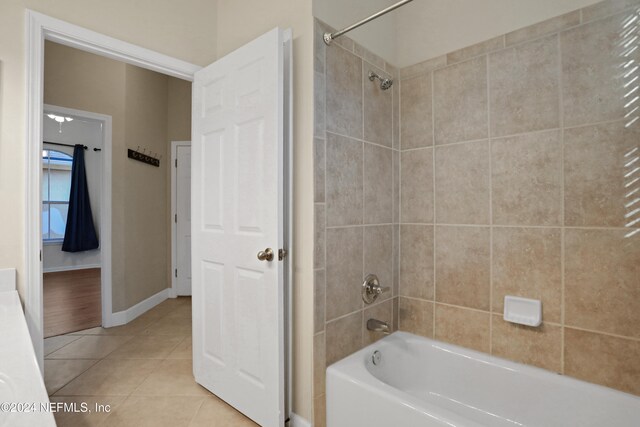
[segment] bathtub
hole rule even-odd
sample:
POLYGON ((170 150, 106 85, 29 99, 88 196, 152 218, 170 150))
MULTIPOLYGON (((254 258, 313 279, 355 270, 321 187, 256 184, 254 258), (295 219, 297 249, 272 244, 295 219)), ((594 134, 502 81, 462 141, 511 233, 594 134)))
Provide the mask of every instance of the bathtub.
POLYGON ((401 427, 458 426, 471 427, 488 426, 589 427, 640 426, 640 398, 604 387, 595 385, 456 346, 402 332, 397 332, 328 367, 326 381, 327 427, 401 427))

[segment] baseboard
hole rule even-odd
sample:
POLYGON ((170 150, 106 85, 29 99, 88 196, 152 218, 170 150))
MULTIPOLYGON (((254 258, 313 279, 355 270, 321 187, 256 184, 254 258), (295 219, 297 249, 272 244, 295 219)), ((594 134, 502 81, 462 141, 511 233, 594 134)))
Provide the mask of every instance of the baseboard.
POLYGON ((43 269, 43 273, 47 273, 58 272, 68 271, 81 270, 86 269, 101 268, 101 264, 93 264, 91 265, 86 265, 68 266, 45 268, 43 269))
POLYGON ((118 312, 112 314, 110 326, 116 326, 123 325, 130 322, 169 298, 170 288, 167 288, 138 303, 126 310, 118 312))
POLYGON ((311 423, 309 421, 302 417, 294 413, 291 413, 289 427, 311 427, 311 423))

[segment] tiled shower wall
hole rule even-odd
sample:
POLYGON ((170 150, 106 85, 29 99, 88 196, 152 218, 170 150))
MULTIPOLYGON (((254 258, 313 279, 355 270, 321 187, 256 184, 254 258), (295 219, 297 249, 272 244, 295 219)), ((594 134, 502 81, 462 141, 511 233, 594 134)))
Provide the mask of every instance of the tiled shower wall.
POLYGON ((398 253, 399 141, 398 134, 399 88, 397 83, 389 90, 381 91, 379 81, 371 82, 368 78, 369 70, 397 80, 397 70, 344 36, 326 48, 321 35, 329 28, 316 20, 315 49, 315 155, 315 232, 314 401, 314 426, 324 426, 325 390, 325 367, 382 337, 382 333, 372 333, 366 330, 366 319, 373 318, 388 322, 393 328, 395 312, 397 318, 397 301, 398 253), (390 288, 376 303, 365 308, 361 296, 361 286, 365 276, 370 273, 377 274, 382 285, 390 288))
POLYGON ((325 367, 380 337, 367 331, 364 323, 371 317, 392 322, 393 327, 442 340, 640 395, 640 144, 639 73, 640 47, 633 39, 640 21, 639 0, 606 1, 397 71, 344 36, 327 48, 321 40, 326 26, 316 22, 315 49, 315 264, 314 425, 323 427, 325 406, 325 367), (544 324, 538 328, 516 326, 501 320, 505 294, 542 299, 544 324), (360 297, 360 284, 367 273, 374 273, 393 291, 375 305, 365 308, 360 297), (384 92, 366 78, 369 68, 396 79, 392 89, 384 92))
POLYGON ((399 329, 423 335, 640 395, 640 159, 639 80, 640 45, 637 39, 640 1, 606 1, 401 70, 401 143, 399 329), (504 295, 513 295, 543 300, 543 326, 536 328, 517 326, 502 320, 504 295))

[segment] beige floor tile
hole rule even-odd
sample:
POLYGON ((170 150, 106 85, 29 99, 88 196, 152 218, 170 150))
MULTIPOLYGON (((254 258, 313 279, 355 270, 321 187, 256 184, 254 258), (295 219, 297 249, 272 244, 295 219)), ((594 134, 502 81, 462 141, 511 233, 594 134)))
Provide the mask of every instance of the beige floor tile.
POLYGON ((167 359, 185 359, 192 360, 192 337, 188 337, 183 339, 183 340, 167 357, 167 359))
POLYGON ((134 395, 173 396, 206 396, 211 394, 195 382, 191 360, 165 360, 147 377, 133 393, 134 395))
POLYGON ((45 356, 46 356, 60 349, 70 343, 78 339, 78 336, 63 335, 59 336, 56 336, 44 339, 44 352, 45 356))
POLYGON ((188 426, 191 421, 203 402, 203 398, 181 397, 172 396, 168 397, 158 397, 130 396, 110 414, 102 425, 112 427, 175 427, 188 426))
POLYGON ((159 365, 160 361, 149 359, 104 359, 72 381, 56 393, 57 396, 92 395, 115 395, 117 396, 128 395, 144 381, 154 370, 159 365))
POLYGON ((215 396, 206 398, 188 427, 254 427, 258 425, 215 396))
POLYGON ((122 396, 77 396, 69 397, 67 396, 61 397, 54 396, 50 399, 52 403, 62 402, 68 406, 60 408, 54 415, 58 427, 92 427, 101 425, 105 420, 117 407, 125 398, 122 396), (83 403, 90 412, 80 412, 83 403))
POLYGON ((54 352, 47 356, 48 359, 98 359, 103 358, 131 339, 131 336, 91 336, 87 335, 81 337, 77 340, 54 352))
POLYGON ((175 318, 163 317, 163 318, 152 324, 145 330, 145 335, 174 335, 186 337, 187 336, 191 336, 192 322, 190 318, 175 318))
POLYGON ((49 359, 44 361, 44 379, 46 388, 49 395, 54 393, 95 364, 99 360, 87 359, 50 360, 49 359))
POLYGON ((129 359, 164 359, 185 339, 180 336, 170 336, 146 335, 144 336, 137 336, 127 342, 109 355, 108 358, 129 359))

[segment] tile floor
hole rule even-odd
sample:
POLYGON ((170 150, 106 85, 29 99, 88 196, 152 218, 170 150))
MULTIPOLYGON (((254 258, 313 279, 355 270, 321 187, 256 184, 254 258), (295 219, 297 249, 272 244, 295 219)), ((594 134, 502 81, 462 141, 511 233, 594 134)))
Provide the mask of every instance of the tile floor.
POLYGON ((191 299, 187 297, 167 300, 128 324, 123 326, 105 329, 100 327, 45 339, 45 383, 52 402, 86 402, 91 409, 97 403, 111 406, 110 413, 56 413, 56 420, 59 427, 127 426, 138 427, 150 426, 193 427, 207 426, 214 427, 240 427, 257 425, 196 383, 192 375, 191 330, 191 299))

